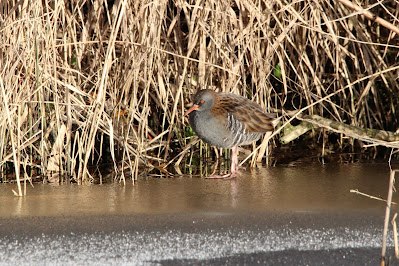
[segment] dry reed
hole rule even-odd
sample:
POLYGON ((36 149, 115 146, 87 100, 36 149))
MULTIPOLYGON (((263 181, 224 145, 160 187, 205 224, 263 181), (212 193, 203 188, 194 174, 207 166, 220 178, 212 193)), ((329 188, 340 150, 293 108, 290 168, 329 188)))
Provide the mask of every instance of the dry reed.
MULTIPOLYGON (((198 88, 212 87, 246 96, 262 105, 265 110, 307 108, 306 112, 362 127, 396 131, 399 93, 397 79, 398 36, 392 31, 350 9, 337 1, 211 1, 85 1, 19 1, 5 0, 0 3, 0 84, 1 93, 0 128, 0 171, 7 167, 14 169, 17 179, 23 178, 19 171, 44 174, 57 170, 61 173, 67 173, 78 182, 91 181, 89 167, 107 152, 117 151, 122 169, 129 168, 135 178, 143 167, 153 167, 168 163, 182 151, 188 142, 185 128, 184 107, 198 88), (100 145, 104 136, 108 136, 110 145, 100 145)), ((397 26, 399 7, 394 2, 365 1, 362 7, 397 26)), ((260 150, 251 154, 253 162, 258 161, 278 143, 265 143, 260 150)), ((340 148, 354 143, 340 138, 340 148)))

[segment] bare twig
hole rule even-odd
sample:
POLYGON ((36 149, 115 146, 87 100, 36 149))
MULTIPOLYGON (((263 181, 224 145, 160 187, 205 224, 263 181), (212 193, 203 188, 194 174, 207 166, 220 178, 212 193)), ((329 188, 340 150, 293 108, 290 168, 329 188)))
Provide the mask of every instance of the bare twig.
POLYGON ((369 11, 364 9, 348 0, 337 0, 340 2, 350 8, 358 12, 359 12, 367 18, 385 27, 390 30, 396 32, 394 33, 399 34, 399 28, 387 21, 369 11))
MULTIPOLYGON (((369 197, 369 198, 381 201, 385 201, 385 202, 387 201, 381 198, 369 195, 370 194, 363 193, 356 189, 351 189, 350 191, 351 193, 355 193, 363 196, 369 197)), ((398 203, 392 202, 392 204, 396 204, 398 203)))
POLYGON ((385 265, 386 248, 387 242, 387 235, 389 220, 391 206, 392 200, 393 185, 394 183, 396 170, 391 170, 390 174, 389 183, 389 187, 388 192, 386 209, 384 222, 383 237, 382 247, 381 260, 381 265, 385 265))
POLYGON ((396 221, 397 213, 395 213, 394 216, 391 221, 393 228, 394 241, 395 251, 395 257, 398 258, 399 258, 399 250, 398 243, 397 226, 396 221))

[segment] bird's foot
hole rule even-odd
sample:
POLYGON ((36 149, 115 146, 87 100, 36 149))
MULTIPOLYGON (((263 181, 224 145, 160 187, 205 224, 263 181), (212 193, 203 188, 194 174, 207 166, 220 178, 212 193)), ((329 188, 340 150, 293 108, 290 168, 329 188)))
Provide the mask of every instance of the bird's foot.
POLYGON ((209 179, 221 179, 226 180, 231 179, 235 177, 236 177, 236 173, 227 173, 229 174, 221 175, 212 175, 204 178, 209 179))

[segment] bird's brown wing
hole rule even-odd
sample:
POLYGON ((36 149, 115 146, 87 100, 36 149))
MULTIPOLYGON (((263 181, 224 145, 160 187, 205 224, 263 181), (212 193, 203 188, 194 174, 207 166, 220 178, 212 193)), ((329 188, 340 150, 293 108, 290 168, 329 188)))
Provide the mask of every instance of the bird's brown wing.
POLYGON ((212 111, 215 115, 227 117, 227 112, 232 115, 245 126, 246 130, 250 133, 263 133, 269 131, 273 131, 274 127, 273 125, 273 121, 276 117, 276 114, 266 113, 263 112, 260 105, 244 97, 232 94, 224 93, 218 94, 212 111))

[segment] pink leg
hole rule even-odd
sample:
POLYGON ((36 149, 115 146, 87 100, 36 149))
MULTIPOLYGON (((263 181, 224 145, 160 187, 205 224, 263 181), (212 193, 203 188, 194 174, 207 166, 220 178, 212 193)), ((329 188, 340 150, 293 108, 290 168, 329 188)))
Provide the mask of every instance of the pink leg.
POLYGON ((234 178, 236 175, 238 171, 239 166, 238 165, 238 147, 236 146, 232 148, 231 157, 231 169, 230 173, 223 175, 214 175, 206 177, 206 178, 211 179, 227 179, 234 178))
POLYGON ((236 146, 232 148, 231 161, 231 174, 235 174, 238 170, 239 166, 238 165, 238 147, 236 146))

